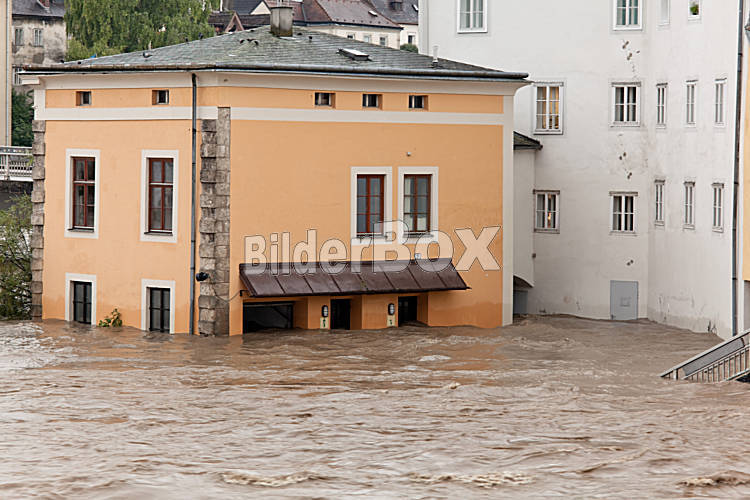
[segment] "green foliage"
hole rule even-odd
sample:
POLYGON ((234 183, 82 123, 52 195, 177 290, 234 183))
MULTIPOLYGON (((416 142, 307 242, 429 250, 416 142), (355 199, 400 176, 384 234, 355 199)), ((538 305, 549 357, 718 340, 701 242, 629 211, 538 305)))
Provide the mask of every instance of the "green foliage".
POLYGON ((120 327, 123 325, 121 317, 121 314, 116 307, 105 319, 99 321, 98 324, 99 327, 120 327))
POLYGON ((31 252, 30 245, 32 204, 29 195, 23 195, 15 199, 13 205, 9 208, 0 212, 0 319, 26 319, 30 317, 31 295, 30 285, 32 276, 31 269, 31 252))
POLYGON ((66 0, 66 8, 65 21, 69 38, 67 61, 88 58, 95 54, 101 56, 161 47, 199 38, 201 34, 206 37, 213 35, 214 29, 207 21, 212 9, 218 6, 218 0, 115 0, 66 0))
POLYGON ((692 15, 696 16, 699 15, 700 11, 700 7, 698 3, 697 2, 695 3, 691 3, 690 7, 690 11, 692 15))
POLYGON ((33 103, 28 95, 13 90, 12 97, 12 145, 16 146, 31 147, 33 142, 32 123, 34 116, 33 103))
POLYGON ((400 46, 400 49, 406 51, 411 52, 418 53, 418 48, 417 46, 413 44, 405 43, 400 46))

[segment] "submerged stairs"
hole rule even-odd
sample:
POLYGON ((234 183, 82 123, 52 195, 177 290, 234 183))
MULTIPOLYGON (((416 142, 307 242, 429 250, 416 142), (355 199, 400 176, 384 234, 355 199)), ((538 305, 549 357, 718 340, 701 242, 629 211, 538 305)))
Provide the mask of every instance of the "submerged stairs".
POLYGON ((750 378, 750 329, 681 363, 661 374, 661 377, 676 380, 684 380, 700 382, 715 382, 739 380, 750 378))

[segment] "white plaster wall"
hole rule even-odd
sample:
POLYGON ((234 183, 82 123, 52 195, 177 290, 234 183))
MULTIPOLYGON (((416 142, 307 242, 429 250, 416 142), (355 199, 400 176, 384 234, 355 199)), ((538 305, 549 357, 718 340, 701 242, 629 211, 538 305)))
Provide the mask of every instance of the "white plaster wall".
POLYGON ((307 27, 312 30, 330 34, 346 38, 350 34, 354 34, 355 40, 364 41, 364 35, 371 35, 372 44, 379 45, 379 36, 388 36, 388 42, 386 46, 397 49, 400 47, 401 34, 402 30, 395 28, 364 27, 358 26, 328 25, 321 26, 312 25, 307 27))
POLYGON ((418 25, 403 24, 399 26, 401 26, 402 30, 400 34, 400 45, 407 44, 409 35, 414 35, 414 44, 419 48, 419 29, 418 25))
MULTIPOLYGON (((721 336, 731 335, 731 193, 737 13, 735 2, 703 2, 701 21, 688 23, 687 0, 673 0, 670 26, 657 26, 659 0, 645 0, 642 30, 618 31, 613 29, 613 0, 555 0, 517 1, 501 10, 498 2, 489 2, 487 33, 458 34, 456 29, 457 3, 453 0, 422 0, 420 4, 422 52, 431 52, 436 44, 442 57, 508 70, 529 72, 532 80, 565 82, 563 135, 535 135, 533 131, 533 87, 521 88, 515 100, 517 130, 540 140, 545 147, 536 156, 535 188, 560 190, 560 234, 533 233, 535 286, 529 295, 529 312, 573 314, 597 318, 610 318, 609 280, 639 281, 639 316, 699 331, 712 327, 721 336), (616 81, 638 81, 641 85, 641 127, 615 127, 611 125, 611 84, 616 81), (610 234, 610 191, 636 191, 636 235, 610 234), (725 231, 719 234, 711 230, 711 183, 719 181, 725 183, 725 231), (682 229, 682 190, 685 177, 696 180, 696 230, 682 229), (726 128, 714 128, 712 119, 714 79, 727 76, 726 128), (699 79, 698 125, 693 129, 684 126, 685 81, 689 78, 699 79), (653 184, 656 175, 666 178, 666 226, 654 227, 653 184), (656 83, 669 82, 668 128, 655 129, 656 83)), ((515 236, 530 229, 518 227, 515 236)))
POLYGON ((513 241, 514 255, 514 266, 513 273, 530 284, 534 285, 534 261, 533 257, 534 249, 532 231, 534 224, 534 193, 535 166, 534 162, 536 151, 530 150, 520 150, 514 152, 514 237, 513 241))

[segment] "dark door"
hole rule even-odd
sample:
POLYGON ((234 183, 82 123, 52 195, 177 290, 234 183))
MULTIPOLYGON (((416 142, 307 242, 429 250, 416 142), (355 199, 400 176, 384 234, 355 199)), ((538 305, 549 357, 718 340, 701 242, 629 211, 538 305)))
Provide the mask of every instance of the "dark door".
POLYGON ((337 300, 331 300, 331 308, 330 312, 331 320, 331 329, 336 329, 349 330, 351 327, 351 301, 347 299, 339 299, 337 300))
POLYGON ((170 289, 156 288, 149 288, 149 330, 170 333, 170 289))
POLYGON ((73 307, 73 321, 86 324, 91 324, 92 290, 92 284, 89 282, 72 282, 73 292, 73 299, 72 303, 73 307))
POLYGON ((293 303, 289 302, 283 303, 245 303, 243 306, 243 333, 250 333, 265 330, 284 330, 293 328, 293 303))
POLYGON ((398 302, 398 318, 399 326, 408 323, 412 323, 417 321, 417 310, 418 298, 414 296, 410 297, 399 297, 398 302))

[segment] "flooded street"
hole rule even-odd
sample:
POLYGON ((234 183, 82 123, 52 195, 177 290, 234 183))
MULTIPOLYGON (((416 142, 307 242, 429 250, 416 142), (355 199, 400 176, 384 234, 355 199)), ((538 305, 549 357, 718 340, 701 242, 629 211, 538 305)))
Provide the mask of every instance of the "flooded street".
POLYGON ((1 434, 0 493, 1 498, 245 498, 249 496, 272 498, 505 498, 562 497, 611 498, 750 497, 750 384, 701 385, 660 380, 658 373, 720 341, 717 337, 676 330, 644 322, 624 324, 549 317, 528 319, 502 330, 408 327, 392 331, 323 334, 297 331, 224 339, 144 334, 140 331, 79 328, 62 322, 0 324, 0 430, 1 434))

